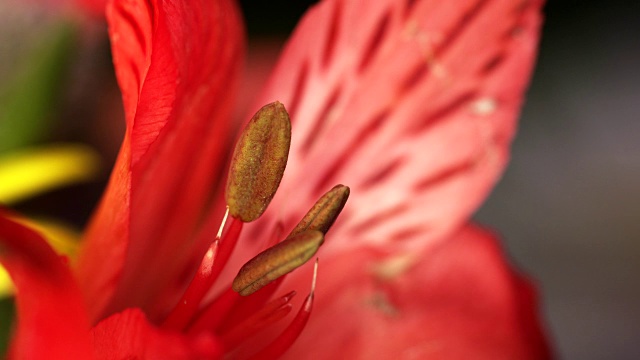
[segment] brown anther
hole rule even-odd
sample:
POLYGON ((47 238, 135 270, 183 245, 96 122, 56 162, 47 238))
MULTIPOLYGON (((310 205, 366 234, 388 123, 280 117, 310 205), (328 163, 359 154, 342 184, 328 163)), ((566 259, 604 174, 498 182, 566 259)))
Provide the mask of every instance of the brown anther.
POLYGON ((260 217, 273 197, 280 183, 286 166, 291 137, 291 126, 288 114, 282 104, 276 101, 261 108, 248 123, 236 145, 231 162, 226 189, 226 201, 232 216, 244 222, 250 222, 260 217))
POLYGON ((242 267, 232 283, 232 289, 241 295, 246 296, 252 294, 272 281, 294 270, 302 265, 308 260, 313 257, 324 240, 324 236, 322 232, 315 230, 308 230, 293 236, 291 236, 278 244, 264 251, 249 261, 242 267))
POLYGON ((307 230, 316 230, 321 231, 324 235, 328 231, 335 221, 345 205, 350 193, 349 187, 342 185, 337 185, 322 196, 308 212, 292 231, 289 236, 293 236, 307 230))

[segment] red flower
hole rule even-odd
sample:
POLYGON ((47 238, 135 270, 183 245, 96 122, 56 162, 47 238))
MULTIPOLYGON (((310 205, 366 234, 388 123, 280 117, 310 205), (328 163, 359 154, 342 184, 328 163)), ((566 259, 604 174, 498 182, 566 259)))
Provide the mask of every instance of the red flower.
POLYGON ((285 351, 290 358, 434 358, 539 359, 551 357, 539 325, 533 288, 509 267, 493 235, 467 221, 503 171, 522 98, 532 68, 540 22, 540 1, 379 1, 372 3, 326 0, 310 10, 294 34, 255 108, 279 99, 291 115, 293 135, 287 171, 266 215, 246 228, 231 259, 227 262, 243 223, 233 219, 219 242, 213 240, 226 204, 220 195, 232 125, 230 119, 242 55, 242 33, 237 8, 229 1, 112 1, 107 11, 114 61, 124 100, 127 130, 107 191, 89 227, 77 267, 71 271, 36 233, 0 216, 0 257, 17 287, 18 324, 10 354, 16 358, 215 358, 223 355, 272 357, 285 351), (264 249, 281 229, 291 229, 315 200, 336 183, 350 184, 352 197, 323 246, 316 294, 300 305, 277 289, 309 289, 311 267, 307 266, 243 299, 227 288, 241 264, 264 249), (293 320, 275 322, 291 310, 293 303, 300 308, 293 320), (196 281, 186 289, 195 272, 196 281))

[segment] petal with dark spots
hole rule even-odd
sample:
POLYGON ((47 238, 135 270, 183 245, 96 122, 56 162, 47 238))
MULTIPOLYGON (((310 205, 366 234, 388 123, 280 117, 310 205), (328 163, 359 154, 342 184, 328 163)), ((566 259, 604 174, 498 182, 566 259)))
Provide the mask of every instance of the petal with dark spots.
POLYGON ((284 220, 286 228, 292 227, 305 210, 325 189, 336 183, 348 183, 352 190, 348 222, 338 220, 324 251, 375 244, 388 250, 430 245, 444 238, 467 220, 485 198, 505 168, 524 93, 529 81, 536 52, 541 21, 541 1, 458 0, 454 1, 376 1, 374 5, 367 2, 326 0, 309 9, 289 41, 264 91, 253 107, 278 99, 290 109, 293 133, 288 172, 261 224, 284 220), (405 211, 389 215, 382 221, 372 221, 400 206, 406 206, 405 211), (395 234, 407 234, 406 229, 423 229, 398 239, 395 234), (299 207, 287 200, 294 197, 299 207))

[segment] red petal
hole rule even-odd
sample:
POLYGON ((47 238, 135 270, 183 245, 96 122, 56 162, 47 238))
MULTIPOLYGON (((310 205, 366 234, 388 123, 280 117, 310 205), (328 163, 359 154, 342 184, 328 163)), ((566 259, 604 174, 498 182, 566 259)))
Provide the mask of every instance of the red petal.
POLYGON ((305 358, 322 359, 342 358, 357 359, 388 359, 399 358, 432 359, 549 359, 551 355, 539 323, 535 292, 529 282, 511 269, 492 233, 473 226, 469 226, 431 250, 391 258, 373 249, 347 252, 337 257, 326 260, 319 275, 315 308, 306 328, 285 357, 293 359, 305 358))
POLYGON ((125 139, 107 191, 87 233, 87 245, 80 259, 79 276, 92 308, 94 319, 130 306, 141 306, 154 317, 165 303, 174 300, 162 294, 175 288, 184 274, 194 270, 198 263, 188 264, 195 250, 204 251, 205 244, 194 244, 194 235, 220 178, 230 127, 229 117, 232 109, 239 61, 243 52, 240 18, 235 4, 230 1, 123 1, 112 1, 107 11, 116 73, 123 93, 127 126, 125 139))
POLYGON ((150 325, 144 314, 138 309, 127 309, 121 313, 115 314, 97 324, 92 332, 96 354, 98 359, 178 359, 216 359, 221 358, 222 352, 221 346, 212 336, 203 334, 190 338, 179 333, 163 331, 150 325))
POLYGON ((67 266, 48 244, 35 232, 7 218, 7 214, 0 210, 0 260, 10 275, 16 287, 17 323, 9 357, 19 359, 91 359, 88 317, 78 288, 67 266))
POLYGON ((486 196, 504 169, 524 91, 529 80, 539 35, 541 1, 492 1, 474 0, 442 1, 381 1, 369 2, 326 0, 311 9, 303 19, 286 48, 263 95, 255 106, 279 99, 291 113, 293 137, 287 172, 269 214, 277 214, 288 225, 293 225, 318 196, 335 184, 342 183, 351 186, 352 195, 326 246, 333 248, 363 244, 397 245, 400 249, 415 243, 425 244, 443 238, 466 220, 486 196))

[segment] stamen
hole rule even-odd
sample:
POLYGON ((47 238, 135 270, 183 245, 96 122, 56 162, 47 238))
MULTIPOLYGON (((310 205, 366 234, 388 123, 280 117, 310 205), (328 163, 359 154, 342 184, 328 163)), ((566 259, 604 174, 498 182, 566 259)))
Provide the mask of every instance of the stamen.
POLYGON ((263 107, 255 114, 245 128, 235 148, 230 167, 225 196, 232 216, 246 222, 250 222, 256 219, 262 214, 273 197, 279 185, 286 166, 291 137, 291 126, 289 117, 283 105, 277 101, 263 107))
POLYGON ((223 231, 230 211, 228 206, 227 205, 223 219, 216 235, 216 239, 220 239, 222 236, 223 231))
POLYGON ((228 289, 217 297, 214 301, 209 304, 195 316, 195 320, 187 327, 187 333, 192 335, 201 333, 207 331, 211 331, 217 328, 224 319, 226 314, 234 305, 241 296, 231 289, 228 289))
POLYGON ((251 358, 252 360, 273 359, 280 358, 291 346, 299 336, 305 327, 311 313, 316 283, 318 266, 318 259, 316 259, 311 290, 303 305, 290 325, 272 342, 258 353, 251 358))
POLYGON ((211 272, 212 284, 215 282, 227 263, 232 253, 236 246, 242 231, 243 226, 243 222, 232 217, 229 228, 226 234, 224 234, 220 245, 220 249, 215 263, 211 272))
POLYGON ((220 334, 227 349, 232 349, 250 336, 281 319, 289 313, 292 308, 290 301, 296 295, 295 290, 268 303, 258 311, 253 314, 245 320, 236 325, 228 331, 224 331, 220 334))
MULTIPOLYGON (((315 255, 324 241, 324 236, 337 219, 349 196, 350 190, 347 186, 337 185, 319 199, 293 230, 287 238, 279 243, 283 229, 282 222, 275 225, 273 235, 267 239, 268 248, 247 262, 239 271, 230 288, 220 294, 211 302, 203 304, 203 300, 221 273, 236 245, 244 223, 253 221, 260 217, 272 199, 280 183, 286 166, 291 138, 291 127, 289 116, 281 103, 275 102, 262 107, 248 123, 236 145, 231 162, 225 193, 227 209, 214 241, 210 245, 195 275, 179 302, 163 322, 162 327, 193 335, 205 332, 212 332, 218 335, 228 350, 233 350, 257 332, 285 317, 292 310, 291 299, 295 293, 291 292, 274 300, 269 301, 288 274, 305 263, 315 255), (230 214, 232 218, 225 232, 225 225, 230 214), (254 297, 245 297, 258 292, 254 297)), ((318 259, 316 258, 310 292, 288 327, 253 358, 270 359, 279 357, 294 343, 306 325, 312 309, 318 272, 318 259)), ((208 219, 199 236, 212 233, 216 224, 208 219)))
MULTIPOLYGON (((278 290, 279 286, 286 277, 286 275, 284 275, 272 282, 250 296, 241 298, 228 313, 219 329, 223 331, 247 318, 247 314, 251 313, 253 308, 254 309, 260 308, 266 304, 278 290)), ((284 228, 282 222, 277 222, 274 228, 271 236, 266 243, 266 248, 274 246, 280 242, 283 236, 284 228)))
POLYGON ((337 185, 322 196, 308 212, 293 230, 289 236, 293 236, 307 230, 317 230, 325 234, 333 224, 345 205, 350 193, 349 187, 342 185, 337 185))
POLYGON ((217 328, 221 333, 227 331, 235 325, 246 320, 248 316, 257 309, 262 308, 273 296, 279 288, 281 283, 286 279, 287 275, 283 275, 249 296, 244 296, 240 297, 229 311, 225 315, 224 319, 217 328))
POLYGON ((243 223, 239 221, 232 220, 230 227, 226 234, 222 235, 229 213, 228 207, 220 226, 216 237, 205 254, 197 271, 192 280, 180 300, 168 316, 163 323, 163 327, 178 330, 182 330, 191 320, 194 314, 197 312, 202 300, 217 279, 224 265, 228 259, 238 239, 243 223))
POLYGON ((195 275, 184 294, 164 322, 162 326, 170 329, 181 330, 188 323, 190 319, 196 312, 200 304, 202 298, 210 288, 209 279, 211 274, 211 270, 218 251, 219 240, 217 238, 211 245, 207 251, 195 275))
POLYGON ((280 243, 264 251, 246 263, 240 270, 232 284, 232 289, 243 296, 250 295, 272 281, 292 271, 302 265, 314 255, 324 240, 324 236, 320 231, 314 230, 308 230, 286 239, 280 243))
POLYGON ((319 264, 319 258, 316 258, 316 260, 314 264, 314 269, 313 273, 312 282, 310 293, 310 297, 311 295, 313 297, 315 290, 317 281, 317 277, 319 264))

